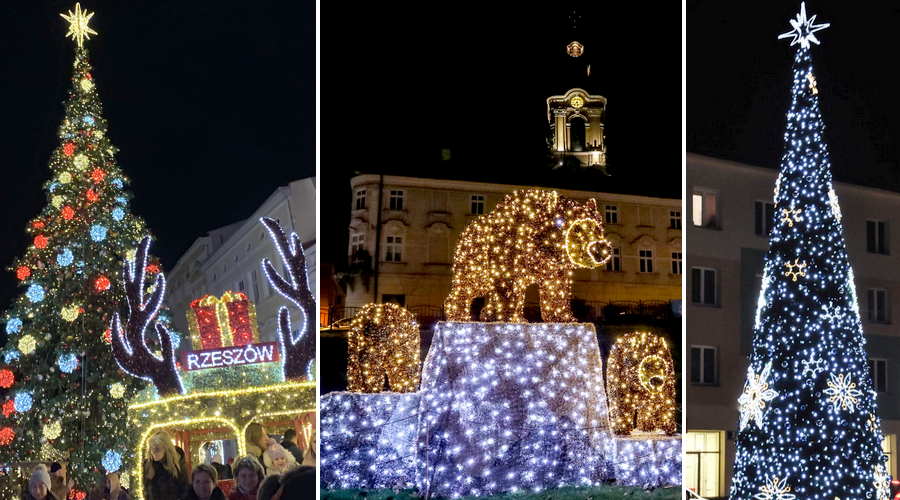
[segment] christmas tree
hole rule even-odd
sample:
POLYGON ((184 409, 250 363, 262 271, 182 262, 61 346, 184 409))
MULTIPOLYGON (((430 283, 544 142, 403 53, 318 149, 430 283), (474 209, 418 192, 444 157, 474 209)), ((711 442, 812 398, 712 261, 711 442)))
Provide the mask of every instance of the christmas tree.
MULTIPOLYGON (((104 473, 117 470, 131 454, 131 438, 127 432, 127 401, 144 385, 142 380, 123 375, 111 352, 108 326, 114 312, 128 312, 121 277, 122 262, 148 232, 143 221, 129 212, 130 193, 125 189, 128 181, 115 160, 116 149, 110 142, 84 40, 97 33, 88 27, 91 15, 77 6, 64 17, 70 24, 69 34, 77 43, 70 94, 65 106, 65 117, 58 133, 60 142, 49 158, 52 178, 45 183, 48 205, 26 227, 33 243, 12 265, 23 291, 1 319, 9 340, 1 352, 0 387, 8 390, 0 421, 0 460, 6 463, 29 461, 68 461, 70 473, 83 488, 95 483, 104 473)), ((158 262, 151 261, 147 268, 148 284, 159 270, 158 262)))
POLYGON ((810 54, 810 42, 820 43, 814 34, 829 24, 815 24, 815 15, 808 19, 803 3, 800 14, 791 23, 795 30, 778 38, 793 37, 792 45, 798 45, 793 68, 792 100, 784 139, 784 153, 775 187, 775 219, 766 260, 747 378, 740 400, 740 420, 731 499, 782 500, 888 499, 890 479, 885 467, 886 457, 882 451, 882 437, 868 365, 853 276, 846 253, 838 201, 833 188, 829 156, 824 139, 824 125, 818 105, 818 91, 810 54))

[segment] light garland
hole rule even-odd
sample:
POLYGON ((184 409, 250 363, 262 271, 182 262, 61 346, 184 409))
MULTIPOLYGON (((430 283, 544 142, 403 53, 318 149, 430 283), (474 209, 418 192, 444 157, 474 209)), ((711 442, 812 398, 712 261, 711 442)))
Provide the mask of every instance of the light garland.
POLYGON ((484 296, 489 297, 481 314, 481 321, 524 322, 523 312, 526 287, 536 283, 540 288, 542 319, 546 322, 573 322, 570 300, 573 268, 597 268, 610 257, 609 247, 603 235, 602 219, 592 198, 583 206, 552 191, 524 190, 508 195, 492 212, 473 221, 461 234, 454 257, 452 289, 445 303, 448 321, 469 321, 472 299, 484 296))
POLYGON ((369 304, 363 307, 352 321, 348 341, 348 363, 347 367, 348 391, 355 392, 381 392, 387 378, 391 391, 401 393, 414 391, 418 388, 420 339, 419 328, 412 313, 397 305, 389 304, 369 304))
POLYGON ((675 402, 675 383, 674 366, 667 345, 663 339, 650 333, 629 333, 618 340, 613 346, 609 355, 607 373, 607 392, 609 400, 609 418, 611 430, 618 435, 629 435, 636 429, 646 432, 660 431, 670 435, 675 433, 676 423, 674 418, 675 402))
POLYGON ((791 98, 783 140, 783 154, 776 186, 775 211, 785 217, 774 218, 763 273, 763 283, 744 390, 738 401, 741 410, 730 499, 737 500, 843 500, 881 497, 878 472, 888 459, 882 450, 882 433, 877 419, 874 387, 870 377, 852 270, 848 261, 838 201, 834 191, 829 152, 824 140, 824 124, 818 100, 825 95, 818 91, 809 45, 818 41, 812 33, 827 26, 814 24, 815 15, 807 20, 804 4, 799 15, 791 23, 795 30, 784 35, 799 45, 794 59, 791 98), (803 212, 801 217, 793 217, 795 210, 803 212))

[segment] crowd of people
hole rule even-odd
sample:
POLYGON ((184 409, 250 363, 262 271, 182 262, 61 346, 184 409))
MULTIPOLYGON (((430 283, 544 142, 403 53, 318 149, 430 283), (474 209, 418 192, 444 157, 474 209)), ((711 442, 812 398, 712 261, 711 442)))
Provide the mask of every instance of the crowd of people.
MULTIPOLYGON (((223 464, 221 455, 214 455, 210 462, 194 466, 188 476, 184 451, 176 446, 165 431, 156 432, 148 439, 143 461, 142 482, 145 500, 313 500, 317 497, 316 484, 316 435, 314 431, 304 452, 296 445, 297 434, 294 429, 287 429, 280 443, 270 437, 264 425, 252 422, 245 432, 244 439, 247 455, 229 459, 227 464, 223 464), (227 479, 233 482, 219 484, 227 479)), ((60 464, 54 463, 49 470, 43 463, 35 468, 30 479, 27 500, 65 500, 75 484, 73 480, 65 481, 65 471, 60 464)), ((89 488, 88 500, 128 500, 132 497, 121 485, 117 473, 106 474, 103 483, 89 488)))

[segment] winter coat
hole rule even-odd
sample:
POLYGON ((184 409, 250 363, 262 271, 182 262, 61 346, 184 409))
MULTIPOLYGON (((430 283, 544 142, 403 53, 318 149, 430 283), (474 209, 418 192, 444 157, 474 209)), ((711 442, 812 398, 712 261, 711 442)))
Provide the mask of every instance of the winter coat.
POLYGON ((189 486, 185 462, 180 462, 180 470, 177 478, 167 471, 160 462, 153 461, 154 475, 153 479, 147 479, 146 474, 143 479, 145 495, 146 500, 175 500, 182 496, 189 486))
MULTIPOLYGON (((257 500, 257 492, 255 491, 249 495, 242 493, 237 485, 232 488, 228 497, 228 500, 257 500)), ((258 492, 258 485, 257 490, 258 492)))
MULTIPOLYGON (((227 500, 224 494, 221 489, 216 486, 213 490, 209 500, 227 500)), ((198 497, 194 491, 193 487, 189 487, 182 497, 181 495, 181 500, 198 500, 198 497)))
POLYGON ((225 465, 213 461, 212 465, 216 470, 218 475, 218 479, 221 480, 232 479, 232 473, 231 468, 225 465))
POLYGON ((303 451, 295 444, 291 441, 287 440, 283 440, 280 444, 288 451, 294 456, 298 464, 303 462, 303 451))

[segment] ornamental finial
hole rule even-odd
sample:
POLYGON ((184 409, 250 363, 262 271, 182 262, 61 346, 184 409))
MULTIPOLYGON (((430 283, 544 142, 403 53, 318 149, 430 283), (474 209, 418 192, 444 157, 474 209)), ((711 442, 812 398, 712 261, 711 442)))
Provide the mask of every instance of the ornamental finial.
POLYGON ((82 11, 80 7, 80 3, 76 3, 75 13, 70 10, 68 14, 60 14, 60 16, 70 23, 69 30, 65 37, 71 36, 73 40, 76 40, 79 48, 83 47, 83 39, 89 39, 89 34, 97 35, 97 32, 88 27, 88 23, 94 14, 86 11, 82 11))
POLYGON ((808 19, 806 13, 805 2, 802 2, 800 12, 795 19, 791 19, 790 22, 794 29, 792 31, 779 35, 778 39, 793 37, 791 46, 799 43, 803 49, 809 49, 810 45, 809 42, 820 44, 814 33, 829 27, 830 23, 815 25, 816 14, 808 19))

